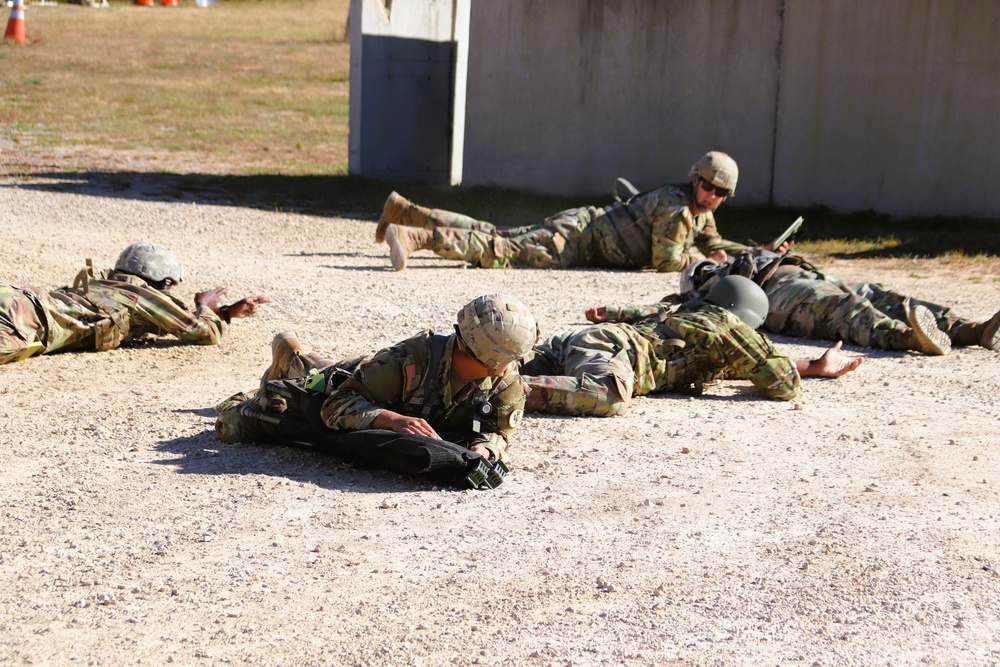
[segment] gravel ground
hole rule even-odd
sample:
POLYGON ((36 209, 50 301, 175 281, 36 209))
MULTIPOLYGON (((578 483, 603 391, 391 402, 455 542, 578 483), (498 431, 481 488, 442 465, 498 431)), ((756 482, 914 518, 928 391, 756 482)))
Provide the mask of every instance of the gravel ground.
MULTIPOLYGON (((557 272, 470 270, 423 252, 404 274, 388 270, 387 248, 373 244, 373 221, 275 212, 226 201, 186 200, 162 194, 153 181, 102 190, 53 179, 0 178, 0 279, 15 284, 65 285, 88 259, 107 267, 126 244, 142 239, 165 243, 184 260, 188 279, 177 288, 185 301, 200 289, 226 284, 233 299, 264 292, 275 300, 256 318, 234 322, 220 347, 200 348, 163 342, 109 352, 43 356, 0 369, 0 663, 45 665, 226 664, 307 665, 995 665, 1000 663, 999 355, 977 347, 939 358, 845 348, 868 358, 858 371, 839 380, 811 380, 793 404, 761 399, 743 382, 731 382, 701 398, 661 396, 637 399, 626 416, 609 419, 527 418, 513 449, 512 475, 497 491, 456 491, 293 448, 222 444, 213 437, 213 404, 257 384, 274 332, 293 328, 308 347, 334 358, 377 349, 426 327, 446 332, 463 302, 488 290, 514 292, 533 308, 546 334, 581 324, 587 305, 653 302, 677 287, 677 276, 588 270, 557 272)), ((940 263, 858 261, 824 265, 840 277, 876 279, 982 319, 999 309, 998 277, 940 263)), ((776 339, 793 356, 818 356, 822 343, 776 339)))

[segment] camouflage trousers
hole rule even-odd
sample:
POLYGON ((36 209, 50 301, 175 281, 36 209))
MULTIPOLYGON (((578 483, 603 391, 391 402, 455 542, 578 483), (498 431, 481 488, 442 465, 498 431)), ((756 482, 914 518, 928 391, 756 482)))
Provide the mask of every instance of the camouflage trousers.
POLYGON ((95 349, 95 325, 92 319, 74 310, 73 305, 52 296, 58 292, 50 293, 37 287, 23 289, 0 283, 0 365, 21 360, 37 354, 47 354, 67 350, 95 349))
POLYGON ((842 340, 850 344, 888 350, 908 349, 901 343, 906 339, 900 334, 908 329, 906 303, 926 306, 936 318, 939 329, 949 334, 958 326, 968 321, 955 316, 950 308, 906 296, 875 283, 848 283, 837 278, 807 271, 769 280, 764 286, 771 305, 764 326, 767 331, 788 336, 830 340, 842 340))
POLYGON ((537 345, 521 363, 520 374, 531 389, 525 404, 525 411, 574 416, 613 416, 622 413, 629 405, 635 385, 635 373, 629 352, 633 344, 621 329, 609 326, 594 326, 577 331, 556 335, 537 345))
POLYGON ((594 207, 584 207, 561 212, 536 225, 501 229, 490 223, 447 211, 434 210, 431 217, 435 225, 432 249, 440 257, 464 261, 482 268, 564 268, 602 265, 602 256, 595 244, 590 222, 602 211, 594 207))

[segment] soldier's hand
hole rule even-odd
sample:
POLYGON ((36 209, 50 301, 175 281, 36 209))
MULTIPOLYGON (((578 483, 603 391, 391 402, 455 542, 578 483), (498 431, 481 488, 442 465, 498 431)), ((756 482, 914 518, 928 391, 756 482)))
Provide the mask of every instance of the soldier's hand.
POLYGON ((780 245, 776 248, 772 247, 772 243, 762 247, 764 250, 768 250, 775 253, 780 254, 785 254, 793 248, 794 244, 794 240, 787 240, 780 245))
POLYGON ((252 316, 256 313, 258 305, 273 301, 265 295, 257 295, 259 296, 248 297, 234 303, 229 306, 229 314, 231 318, 243 318, 252 316))
POLYGON ((716 261, 720 266, 727 264, 728 256, 725 250, 719 249, 706 254, 706 258, 716 261))
POLYGON ((220 299, 227 292, 227 287, 217 287, 212 289, 195 294, 194 299, 196 305, 208 308, 214 312, 218 313, 220 306, 220 299))
POLYGON ((388 410, 384 410, 372 421, 372 427, 379 429, 384 429, 402 433, 407 433, 440 439, 440 437, 427 421, 421 418, 408 416, 388 410))
POLYGON ((607 318, 607 312, 605 307, 590 307, 585 312, 585 316, 588 321, 595 323, 605 322, 607 318))
POLYGON ((479 454, 488 460, 492 457, 491 456, 489 449, 483 445, 476 445, 471 447, 471 451, 479 454))
POLYGON ((841 353, 842 341, 838 341, 819 358, 806 362, 798 362, 797 366, 802 377, 817 377, 836 378, 854 370, 863 363, 863 357, 848 356, 841 353))

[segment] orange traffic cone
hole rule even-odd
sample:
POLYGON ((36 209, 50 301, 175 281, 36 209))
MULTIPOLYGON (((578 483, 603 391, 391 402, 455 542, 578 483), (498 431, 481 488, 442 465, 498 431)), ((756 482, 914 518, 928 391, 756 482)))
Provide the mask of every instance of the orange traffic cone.
POLYGON ((161 0, 161 4, 164 6, 178 6, 178 0, 161 0))
POLYGON ((25 30, 25 17, 24 4, 23 0, 13 0, 13 3, 3 41, 12 40, 20 45, 26 43, 25 30))
POLYGON ((155 0, 135 0, 136 4, 144 6, 151 6, 149 7, 155 6, 155 0))

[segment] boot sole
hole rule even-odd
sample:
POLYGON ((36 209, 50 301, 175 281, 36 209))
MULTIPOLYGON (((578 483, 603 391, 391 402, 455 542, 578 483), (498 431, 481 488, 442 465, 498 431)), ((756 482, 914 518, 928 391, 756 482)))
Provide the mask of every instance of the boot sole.
POLYGON ((916 305, 908 312, 908 320, 921 346, 921 352, 930 355, 947 355, 951 350, 951 341, 945 332, 940 331, 937 327, 937 321, 933 314, 925 306, 916 305))

